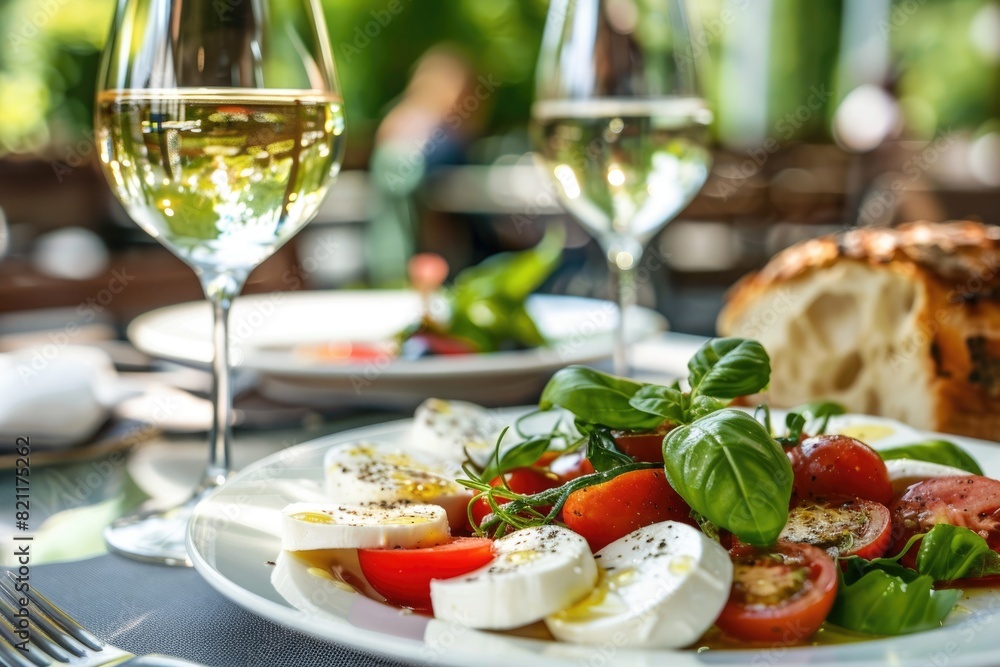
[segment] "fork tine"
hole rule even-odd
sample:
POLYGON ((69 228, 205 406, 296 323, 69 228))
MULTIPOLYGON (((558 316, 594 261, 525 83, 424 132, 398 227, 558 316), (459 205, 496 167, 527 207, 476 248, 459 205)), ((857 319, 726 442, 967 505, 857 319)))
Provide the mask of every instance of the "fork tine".
POLYGON ((46 667, 47 663, 40 663, 30 662, 19 655, 19 650, 9 646, 3 641, 0 641, 0 663, 14 667, 46 667))
MULTIPOLYGON (((100 651, 105 648, 105 644, 45 597, 33 587, 26 591, 26 596, 64 631, 82 644, 95 651, 100 651)), ((7 578, 12 582, 17 582, 12 572, 6 571, 7 578)), ((5 586, 0 586, 0 590, 6 590, 5 586)))
MULTIPOLYGON (((78 657, 84 654, 81 649, 72 645, 49 632, 51 625, 37 614, 31 614, 31 622, 37 629, 31 633, 31 642, 40 650, 61 662, 69 662, 72 657, 70 653, 78 657), (39 628, 45 633, 36 631, 39 628)), ((0 585, 0 614, 13 628, 17 628, 17 599, 13 596, 13 604, 11 604, 13 594, 6 586, 0 585)))
POLYGON ((0 663, 14 667, 47 667, 51 663, 29 647, 29 651, 25 652, 16 648, 17 644, 21 643, 8 624, 0 620, 0 663))

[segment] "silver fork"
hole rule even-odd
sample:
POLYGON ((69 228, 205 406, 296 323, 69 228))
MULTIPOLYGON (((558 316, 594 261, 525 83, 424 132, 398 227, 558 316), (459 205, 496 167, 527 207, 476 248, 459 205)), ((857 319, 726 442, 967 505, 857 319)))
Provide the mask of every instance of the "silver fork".
POLYGON ((92 634, 26 582, 21 582, 8 570, 0 579, 0 665, 7 667, 49 667, 55 665, 69 665, 73 667, 205 667, 184 660, 156 655, 137 657, 123 650, 105 643, 92 634))

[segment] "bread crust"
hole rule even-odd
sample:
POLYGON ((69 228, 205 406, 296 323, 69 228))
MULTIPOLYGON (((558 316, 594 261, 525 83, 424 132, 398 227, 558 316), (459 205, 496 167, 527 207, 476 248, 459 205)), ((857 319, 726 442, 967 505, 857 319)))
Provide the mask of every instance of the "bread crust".
MULTIPOLYGON (((917 313, 889 363, 890 370, 893 363, 919 363, 926 386, 906 389, 927 392, 932 400, 926 422, 914 425, 940 431, 993 440, 1000 440, 1000 228, 967 221, 943 223, 916 222, 893 228, 868 228, 852 230, 799 243, 775 256, 763 269, 740 280, 727 296, 727 302, 717 322, 722 335, 752 335, 754 330, 748 319, 755 305, 797 282, 815 279, 819 273, 852 262, 868 268, 868 276, 885 270, 901 277, 915 288, 917 313)), ((893 377, 879 378, 880 393, 903 389, 892 387, 893 377)), ((802 390, 801 402, 821 398, 802 390)), ((768 350, 773 354, 795 354, 794 350, 768 350)), ((876 411, 880 401, 874 400, 868 408, 876 411)), ((772 385, 783 383, 782 377, 773 377, 772 385)), ((900 418, 898 414, 882 411, 885 416, 900 418)))

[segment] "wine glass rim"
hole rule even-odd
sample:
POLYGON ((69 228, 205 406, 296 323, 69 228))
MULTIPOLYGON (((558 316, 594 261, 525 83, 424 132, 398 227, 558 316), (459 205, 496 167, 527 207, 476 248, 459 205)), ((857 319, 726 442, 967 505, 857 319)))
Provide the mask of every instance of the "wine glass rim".
POLYGON ((125 98, 132 97, 140 97, 144 99, 173 98, 181 94, 187 99, 208 100, 224 97, 274 97, 321 98, 327 100, 342 101, 342 96, 334 91, 315 88, 239 87, 232 86, 206 87, 162 87, 98 88, 97 95, 104 98, 115 97, 125 98))

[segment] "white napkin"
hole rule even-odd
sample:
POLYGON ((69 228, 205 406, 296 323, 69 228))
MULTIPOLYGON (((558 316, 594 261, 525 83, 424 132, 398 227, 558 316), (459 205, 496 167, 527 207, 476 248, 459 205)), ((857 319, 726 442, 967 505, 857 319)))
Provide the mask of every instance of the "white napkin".
POLYGON ((31 446, 64 447, 79 444, 92 437, 109 416, 109 408, 117 376, 111 360, 106 353, 98 349, 78 346, 57 347, 50 345, 21 350, 8 354, 0 354, 0 444, 12 447, 17 437, 30 437, 31 446))

